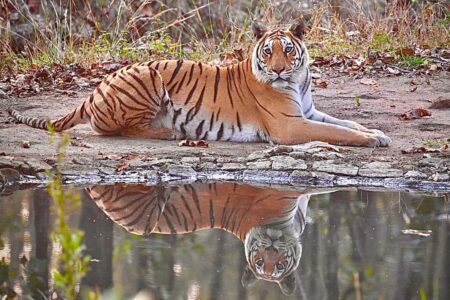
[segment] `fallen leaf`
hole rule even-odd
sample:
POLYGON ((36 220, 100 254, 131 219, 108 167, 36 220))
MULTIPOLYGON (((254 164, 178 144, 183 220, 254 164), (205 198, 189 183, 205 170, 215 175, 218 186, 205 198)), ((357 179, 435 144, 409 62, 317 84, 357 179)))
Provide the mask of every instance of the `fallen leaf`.
POLYGON ((450 108, 450 99, 442 99, 441 97, 439 98, 433 102, 432 103, 429 108, 437 109, 441 109, 450 108))
POLYGON ((404 234, 412 235, 416 235, 424 237, 428 237, 432 234, 432 230, 419 230, 409 229, 401 230, 401 232, 404 234))
POLYGON ((209 146, 207 141, 203 140, 198 140, 196 141, 187 139, 182 141, 177 145, 181 147, 183 146, 190 147, 197 147, 208 148, 209 146))
POLYGON ((402 48, 398 49, 395 53, 398 55, 403 56, 405 57, 406 56, 414 56, 415 54, 415 53, 414 49, 410 48, 402 48))
POLYGON ((125 170, 129 166, 128 162, 124 161, 121 162, 116 165, 116 170, 119 171, 125 170))
POLYGON ((440 148, 436 149, 437 148, 431 148, 423 146, 418 147, 414 147, 410 149, 405 150, 401 150, 401 153, 404 154, 426 153, 438 153, 445 152, 449 150, 449 147, 447 143, 440 148))
POLYGON ((408 111, 405 113, 400 115, 399 118, 399 119, 403 121, 407 120, 411 120, 425 117, 433 115, 429 111, 423 108, 417 108, 408 111))
POLYGON ((318 79, 317 80, 313 80, 313 84, 322 88, 327 88, 328 86, 328 82, 326 80, 322 80, 318 79))
POLYGON ((366 85, 376 85, 377 83, 377 81, 373 79, 365 78, 364 78, 360 80, 360 83, 366 85))

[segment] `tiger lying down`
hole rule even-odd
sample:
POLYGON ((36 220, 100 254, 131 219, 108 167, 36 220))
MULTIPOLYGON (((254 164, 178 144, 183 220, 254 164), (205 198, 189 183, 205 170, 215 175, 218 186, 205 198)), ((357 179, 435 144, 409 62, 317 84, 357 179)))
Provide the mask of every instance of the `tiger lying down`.
MULTIPOLYGON (((353 121, 337 119, 315 109, 311 93, 311 76, 308 64, 308 52, 302 40, 304 32, 304 23, 300 22, 287 29, 268 30, 258 22, 253 25, 253 31, 257 40, 251 57, 237 64, 226 67, 220 67, 183 60, 168 60, 139 63, 125 67, 106 77, 87 99, 68 115, 50 122, 57 132, 66 130, 79 124, 88 123, 94 131, 100 134, 145 137, 155 139, 200 139, 218 141, 257 142, 265 141, 280 144, 297 144, 312 141, 321 141, 333 144, 370 147, 381 146, 388 146, 391 140, 381 131, 367 128, 353 121)), ((20 122, 35 128, 48 129, 47 119, 26 117, 14 110, 9 110, 10 115, 20 122)))
POLYGON ((160 234, 181 234, 216 228, 232 233, 243 242, 247 265, 242 276, 242 285, 248 286, 260 279, 277 283, 284 294, 292 294, 296 286, 295 272, 298 267, 302 253, 301 237, 306 225, 305 219, 308 202, 313 191, 306 192, 282 191, 272 188, 261 188, 253 186, 230 183, 212 184, 197 183, 189 185, 164 187, 158 186, 117 184, 109 186, 99 185, 87 189, 90 196, 109 218, 130 232, 141 235, 160 234))

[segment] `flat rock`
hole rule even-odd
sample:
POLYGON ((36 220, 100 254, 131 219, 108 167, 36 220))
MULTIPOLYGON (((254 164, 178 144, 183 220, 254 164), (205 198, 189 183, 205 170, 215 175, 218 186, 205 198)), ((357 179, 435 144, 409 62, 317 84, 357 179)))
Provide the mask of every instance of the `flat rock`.
POLYGON ((306 170, 307 166, 304 160, 296 159, 292 157, 288 156, 273 156, 275 157, 271 157, 272 165, 272 169, 275 170, 306 170))
POLYGON ((337 164, 332 160, 328 160, 324 161, 317 161, 313 163, 313 167, 312 167, 314 170, 329 173, 354 176, 358 174, 358 167, 353 165, 345 164, 337 164))
POLYGON ((258 161, 252 162, 247 163, 247 165, 248 169, 259 170, 270 169, 272 165, 272 161, 266 160, 262 160, 258 161))
POLYGON ((438 168, 444 165, 444 160, 439 158, 429 157, 431 158, 425 158, 419 161, 419 167, 427 167, 438 168))
POLYGON ((265 158, 269 156, 270 155, 266 152, 268 151, 257 151, 253 152, 249 155, 248 155, 247 159, 248 161, 252 161, 265 158))
POLYGON ((392 168, 391 164, 387 162, 373 162, 362 166, 359 170, 358 175, 365 177, 400 177, 403 175, 403 171, 399 169, 392 168))
POLYGON ((200 158, 198 157, 182 157, 181 160, 182 163, 186 163, 193 164, 200 163, 200 158))
POLYGON ((405 178, 416 178, 423 179, 428 177, 427 174, 417 171, 413 170, 412 170, 410 171, 409 171, 405 174, 404 175, 405 178))
POLYGON ((447 173, 436 173, 432 175, 431 178, 434 181, 449 181, 450 177, 450 175, 447 173))

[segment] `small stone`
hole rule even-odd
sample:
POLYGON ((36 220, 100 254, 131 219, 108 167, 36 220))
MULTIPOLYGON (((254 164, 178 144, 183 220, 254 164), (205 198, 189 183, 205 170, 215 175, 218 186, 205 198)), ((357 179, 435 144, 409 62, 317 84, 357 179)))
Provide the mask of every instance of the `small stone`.
POLYGON ((270 169, 272 165, 272 162, 267 160, 262 160, 260 161, 251 162, 247 163, 247 165, 248 169, 259 170, 266 169, 270 169))
POLYGON ((183 163, 193 164, 200 163, 200 158, 198 157, 182 157, 181 160, 182 164, 183 163))
POLYGON ((344 164, 338 164, 334 163, 334 160, 328 160, 324 161, 318 161, 314 162, 312 169, 323 172, 337 174, 354 176, 358 174, 358 167, 352 165, 344 164))
POLYGON ((290 153, 289 152, 289 156, 296 159, 303 159, 307 157, 309 155, 305 152, 299 151, 295 151, 290 153))
POLYGON ((23 148, 27 149, 31 147, 31 145, 30 141, 22 141, 22 145, 21 143, 22 148, 23 148))
POLYGON ((197 173, 196 172, 193 168, 192 168, 188 166, 172 165, 168 165, 165 170, 168 174, 172 175, 191 176, 197 173))
POLYGON ((307 168, 305 161, 293 158, 289 156, 273 156, 275 157, 271 157, 272 163, 272 169, 275 170, 306 170, 307 168))
POLYGON ((92 161, 89 159, 82 157, 76 157, 72 159, 72 161, 74 164, 83 165, 88 165, 92 164, 92 161))
POLYGON ((449 174, 445 173, 436 173, 432 175, 431 178, 434 181, 449 181, 450 178, 449 174))
POLYGON ((224 163, 221 169, 224 170, 231 171, 244 170, 248 168, 244 165, 245 164, 240 163, 224 163))
POLYGON ((410 171, 409 171, 403 176, 406 178, 419 178, 423 179, 428 177, 427 174, 417 171, 413 170, 412 170, 410 171))
POLYGON ((217 160, 217 158, 209 156, 204 156, 206 157, 202 157, 201 160, 203 162, 216 162, 217 160))
POLYGON ((438 168, 442 166, 444 162, 443 159, 430 157, 431 158, 425 158, 419 161, 419 167, 429 167, 438 168))
POLYGON ((199 165, 199 168, 202 170, 213 170, 217 169, 217 165, 215 163, 211 162, 204 162, 199 165))
POLYGON ((269 154, 265 151, 256 151, 252 153, 247 157, 248 162, 249 161, 251 161, 265 158, 269 156, 269 154))
POLYGON ((235 160, 231 158, 223 157, 224 158, 219 158, 217 159, 217 163, 228 163, 235 162, 235 160))
POLYGON ((403 171, 399 169, 392 168, 391 164, 386 162, 373 162, 365 165, 361 167, 358 173, 358 175, 366 177, 399 177, 403 176, 403 171))

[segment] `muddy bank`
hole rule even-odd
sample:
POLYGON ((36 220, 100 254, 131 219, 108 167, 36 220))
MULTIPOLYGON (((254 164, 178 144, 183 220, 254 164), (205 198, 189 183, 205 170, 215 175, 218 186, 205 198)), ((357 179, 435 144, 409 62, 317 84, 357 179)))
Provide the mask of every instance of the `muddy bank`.
MULTIPOLYGON (((450 99, 450 74, 442 72, 429 77, 394 77, 377 79, 377 85, 362 85, 360 79, 345 77, 331 78, 323 74, 328 83, 327 89, 315 87, 314 95, 317 108, 334 116, 356 121, 370 128, 377 128, 388 134, 393 140, 391 147, 374 149, 347 147, 332 148, 316 147, 306 148, 277 146, 266 144, 244 144, 220 142, 210 143, 208 148, 178 147, 177 141, 160 141, 132 138, 99 136, 92 134, 88 126, 80 126, 71 130, 72 140, 66 150, 67 156, 62 168, 66 180, 79 182, 134 181, 153 181, 183 179, 216 179, 261 182, 276 182, 282 184, 359 185, 392 187, 446 191, 450 191, 450 152, 402 154, 401 151, 450 138, 450 109, 430 109, 431 117, 401 122, 399 115, 413 108, 427 108, 437 99, 450 99)), ((86 89, 68 97, 63 91, 26 98, 0 99, 0 168, 16 169, 22 176, 21 181, 45 180, 44 170, 53 168, 55 163, 55 148, 49 144, 46 132, 9 122, 5 109, 11 106, 30 115, 55 118, 63 115, 79 104, 81 99, 90 94, 86 89)), ((17 174, 5 176, 13 180, 17 174)))

